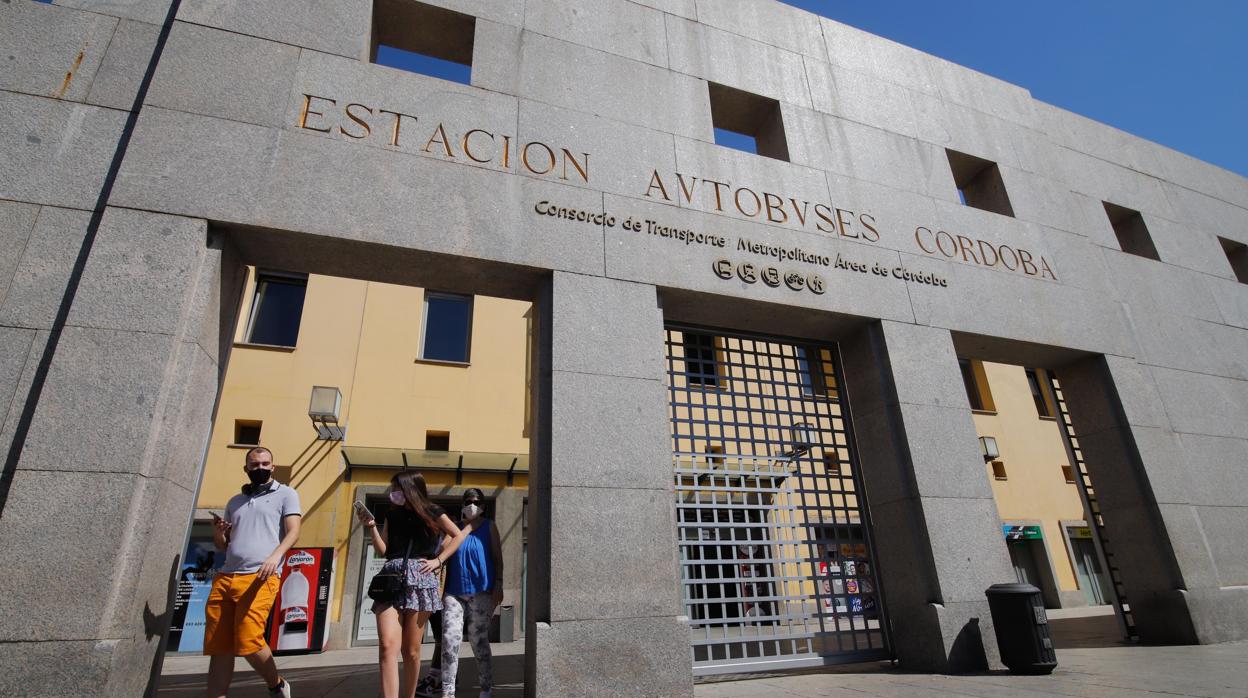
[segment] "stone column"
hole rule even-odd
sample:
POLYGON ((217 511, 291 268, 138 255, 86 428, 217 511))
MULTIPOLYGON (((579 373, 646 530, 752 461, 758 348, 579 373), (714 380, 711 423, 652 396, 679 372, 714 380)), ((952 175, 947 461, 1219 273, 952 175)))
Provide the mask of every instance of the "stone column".
MULTIPOLYGON (((222 345, 223 264, 231 269, 220 240, 213 240, 202 220, 111 208, 106 210, 35 411, 0 527, 0 695, 65 695, 140 696, 159 667, 158 649, 171 621, 171 599, 215 405, 222 345)), ((234 276, 226 275, 226 308, 234 312, 234 276)))
POLYGON ((1141 639, 1151 643, 1173 644, 1194 643, 1198 638, 1189 606, 1188 590, 1202 589, 1217 590, 1217 579, 1199 522, 1192 512, 1189 488, 1192 484, 1177 437, 1173 433, 1148 370, 1131 359, 1099 355, 1062 367, 1056 371, 1073 422, 1075 434, 1104 517, 1106 546, 1119 570, 1141 639))
POLYGON ((667 400, 664 387, 662 318, 655 287, 556 271, 536 300, 533 454, 530 484, 530 532, 526 691, 532 696, 692 696, 692 676, 688 624, 681 615, 667 400))
POLYGON ((990 584, 1014 581, 998 515, 985 469, 951 337, 947 330, 887 321, 872 324, 841 344, 846 384, 879 560, 879 569, 895 650, 907 670, 955 672, 999 665, 994 632, 984 592, 990 584))

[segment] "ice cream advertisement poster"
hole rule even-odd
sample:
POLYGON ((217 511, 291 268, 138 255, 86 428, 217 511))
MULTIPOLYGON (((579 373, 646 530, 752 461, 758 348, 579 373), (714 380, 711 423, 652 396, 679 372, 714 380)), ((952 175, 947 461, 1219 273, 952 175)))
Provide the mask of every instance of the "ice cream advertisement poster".
POLYGON ((322 651, 328 635, 328 608, 333 579, 333 547, 318 548, 295 548, 287 552, 281 572, 281 585, 270 616, 267 631, 268 643, 276 655, 304 654, 322 651))

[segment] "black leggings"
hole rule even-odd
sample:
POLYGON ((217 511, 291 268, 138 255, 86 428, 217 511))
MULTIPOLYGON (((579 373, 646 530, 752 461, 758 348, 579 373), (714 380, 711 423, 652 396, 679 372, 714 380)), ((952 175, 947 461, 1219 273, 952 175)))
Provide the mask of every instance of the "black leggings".
POLYGON ((436 611, 429 616, 428 623, 435 641, 430 667, 440 669, 442 663, 441 658, 442 636, 442 620, 443 616, 442 611, 436 611))

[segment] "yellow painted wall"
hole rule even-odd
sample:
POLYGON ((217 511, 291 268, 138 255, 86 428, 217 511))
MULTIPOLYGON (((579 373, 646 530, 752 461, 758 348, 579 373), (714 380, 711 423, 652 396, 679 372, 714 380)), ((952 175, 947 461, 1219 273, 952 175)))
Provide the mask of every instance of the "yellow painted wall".
MULTIPOLYGON (((262 420, 261 444, 273 451, 275 464, 291 468, 286 482, 298 490, 305 513, 299 546, 336 548, 337 571, 331 619, 338 620, 343 586, 353 574, 344 568, 357 487, 387 484, 392 471, 356 469, 350 482, 344 482, 345 469, 337 442, 318 441, 307 412, 312 385, 337 386, 342 392, 340 423, 347 425, 347 446, 424 449, 426 430, 450 431, 450 450, 528 454, 525 426, 525 375, 529 303, 478 296, 474 300, 469 366, 420 362, 424 290, 417 288, 315 275, 309 277, 297 344, 293 350, 257 347, 243 343, 255 282, 251 269, 211 439, 197 508, 220 511, 246 480, 242 471, 245 448, 233 446, 235 420, 262 420)), ((465 473, 462 485, 491 489, 506 485, 505 476, 465 473)), ((424 472, 432 489, 454 483, 454 473, 424 472)), ((527 489, 527 477, 516 476, 513 487, 527 489)))
POLYGON ((996 414, 976 412, 973 417, 979 436, 995 436, 1007 476, 1005 480, 995 479, 990 464, 985 464, 985 476, 990 480, 999 514, 1004 522, 1041 520, 1047 552, 1055 572, 1058 589, 1071 592, 1078 588, 1059 522, 1085 519, 1076 484, 1067 483, 1061 467, 1069 462, 1056 420, 1039 417, 1023 367, 985 362, 983 366, 996 414))

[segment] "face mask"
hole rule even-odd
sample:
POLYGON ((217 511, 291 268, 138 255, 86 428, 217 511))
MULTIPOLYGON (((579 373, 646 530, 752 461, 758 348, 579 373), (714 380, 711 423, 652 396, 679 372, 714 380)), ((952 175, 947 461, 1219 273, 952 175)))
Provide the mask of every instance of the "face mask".
POLYGON ((256 468, 247 472, 248 477, 253 485, 259 485, 268 481, 273 471, 260 468, 256 468))
POLYGON ((398 490, 392 490, 389 494, 389 498, 392 504, 396 506, 402 506, 406 501, 403 493, 398 490))
POLYGON ((470 504, 462 507, 462 513, 464 518, 470 520, 475 518, 482 513, 481 507, 475 504, 470 504))

